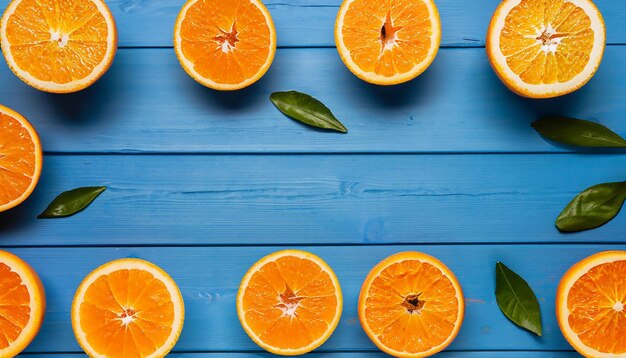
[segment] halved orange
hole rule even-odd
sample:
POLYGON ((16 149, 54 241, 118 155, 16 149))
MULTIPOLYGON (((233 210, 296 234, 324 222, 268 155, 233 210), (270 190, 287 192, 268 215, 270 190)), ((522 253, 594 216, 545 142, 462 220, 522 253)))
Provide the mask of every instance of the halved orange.
POLYGON ((373 343, 386 353, 398 357, 425 357, 433 355, 443 350, 452 342, 459 332, 464 316, 464 300, 461 288, 455 276, 442 262, 431 256, 417 252, 403 252, 388 257, 375 266, 368 275, 362 287, 359 298, 358 311, 361 324, 366 333, 373 343))
POLYGON ((20 114, 0 104, 0 212, 8 210, 18 205, 27 199, 34 190, 39 180, 42 168, 43 157, 41 144, 37 133, 31 124, 20 114))
POLYGON ((569 343, 583 356, 592 358, 626 357, 626 251, 608 251, 595 254, 586 258, 572 266, 565 274, 561 280, 557 290, 556 303, 557 318, 561 331, 569 343))
POLYGON ((441 26, 438 10, 433 0, 344 0, 338 14, 335 27, 335 40, 337 49, 341 58, 350 71, 362 80, 379 85, 393 85, 408 81, 418 76, 426 70, 434 60, 439 48, 441 36, 441 26))
POLYGON ((254 342, 269 352, 281 355, 300 355, 311 351, 323 344, 332 334, 340 319, 343 305, 341 289, 337 278, 331 268, 320 258, 310 253, 297 250, 287 250, 274 253, 263 258, 253 265, 245 275, 241 283, 237 297, 237 311, 242 327, 254 342))
POLYGON ((532 98, 546 98, 560 96, 577 90, 589 81, 598 69, 603 56, 606 38, 605 25, 601 14, 591 0, 504 0, 494 13, 488 31, 486 45, 489 60, 496 73, 506 86, 519 95, 532 98))
POLYGON ((46 302, 44 288, 37 274, 28 264, 18 257, 5 251, 0 251, 0 357, 14 357, 24 350, 32 341, 39 331, 43 321, 46 302))
POLYGON ((183 327, 184 317, 184 302, 176 283, 166 272, 152 263, 138 259, 128 258, 109 262, 90 273, 79 286, 72 304, 72 325, 78 343, 90 357, 126 358, 131 357, 148 357, 152 358, 163 357, 175 346, 183 327))
POLYGON ((267 8, 258 0, 189 0, 183 7, 176 21, 174 32, 174 45, 177 56, 184 70, 200 84, 216 90, 239 90, 256 82, 265 74, 272 64, 276 50, 276 33, 273 21, 267 8))
POLYGON ((33 87, 43 91, 55 93, 66 93, 79 91, 89 86, 99 79, 110 67, 117 49, 117 32, 114 19, 103 0, 77 0, 69 1, 47 0, 12 0, 0 21, 0 35, 2 51, 11 70, 23 81, 33 87))

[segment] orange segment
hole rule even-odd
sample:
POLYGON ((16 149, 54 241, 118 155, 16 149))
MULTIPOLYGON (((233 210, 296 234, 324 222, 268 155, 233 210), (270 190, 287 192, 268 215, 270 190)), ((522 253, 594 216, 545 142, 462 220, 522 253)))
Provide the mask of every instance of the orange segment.
POLYGON ((74 92, 86 88, 102 76, 111 65, 117 46, 117 33, 112 15, 102 0, 13 0, 3 15, 1 22, 1 36, 3 53, 13 72, 27 84, 44 91, 58 93, 74 92))
POLYGON ((433 61, 438 51, 441 34, 439 15, 436 6, 432 0, 393 0, 389 1, 367 0, 345 0, 340 8, 335 27, 335 39, 338 51, 344 63, 356 76, 368 82, 383 85, 390 85, 409 81, 423 72, 433 61))
POLYGON ((565 337, 578 352, 587 357, 614 357, 626 355, 626 342, 624 338, 626 334, 626 251, 608 251, 593 255, 581 261, 568 270, 562 279, 557 292, 557 316, 561 330, 565 337))
POLYGON ((521 95, 529 97, 553 97, 571 92, 583 86, 593 75, 601 62, 605 41, 605 26, 601 15, 591 0, 504 0, 493 16, 488 32, 487 43, 488 56, 493 68, 506 85, 521 95))
POLYGON ((146 261, 135 259, 121 259, 105 264, 87 276, 78 289, 72 307, 72 322, 76 338, 87 354, 91 356, 120 357, 163 357, 174 347, 182 329, 184 317, 184 306, 181 294, 173 280, 160 268, 146 261))
POLYGON ((287 250, 274 253, 258 261, 243 278, 237 298, 237 308, 239 319, 245 331, 258 345, 272 353, 283 355, 297 355, 309 352, 323 344, 330 336, 338 324, 342 310, 342 295, 338 280, 330 267, 318 257, 307 252, 294 250, 287 250))
POLYGON ((42 323, 45 311, 45 295, 43 286, 35 271, 26 263, 16 256, 4 251, 0 251, 0 357, 15 357, 28 346, 38 333, 42 323))
POLYGON ((8 108, 0 105, 0 212, 8 210, 18 205, 28 198, 35 188, 39 179, 42 167, 42 150, 39 138, 34 128, 23 116, 8 108))
POLYGON ((364 330, 372 341, 383 351, 393 356, 410 357, 423 357, 435 354, 446 348, 456 336, 461 326, 464 314, 464 301, 460 285, 451 271, 442 263, 433 257, 417 252, 404 252, 390 256, 374 267, 367 277, 362 287, 359 299, 359 317, 364 330))
POLYGON ((276 47, 276 35, 274 25, 269 12, 259 0, 232 0, 228 1, 212 0, 190 0, 183 7, 178 17, 175 27, 174 42, 175 50, 181 64, 190 76, 203 85, 218 90, 237 90, 248 86, 260 79, 269 68, 274 58, 276 47))

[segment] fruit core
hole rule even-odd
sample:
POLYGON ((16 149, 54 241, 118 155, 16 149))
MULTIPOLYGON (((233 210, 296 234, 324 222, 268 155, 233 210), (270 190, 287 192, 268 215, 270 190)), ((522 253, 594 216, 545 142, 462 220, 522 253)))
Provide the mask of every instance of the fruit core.
POLYGON ((53 42, 57 42, 60 48, 64 48, 67 44, 69 40, 69 35, 67 34, 62 34, 58 31, 51 31, 51 41, 53 42))
POLYGON ((230 31, 225 31, 220 28, 220 34, 213 38, 218 44, 221 48, 222 52, 227 53, 232 52, 235 47, 237 42, 239 41, 238 36, 238 32, 236 28, 236 23, 233 23, 232 27, 231 27, 230 31))
POLYGON ((299 305, 299 302, 305 297, 299 297, 287 286, 285 291, 279 295, 279 303, 275 307, 279 308, 283 312, 283 316, 288 316, 292 317, 297 316, 296 311, 299 305))
POLYGON ((135 316, 136 312, 131 308, 127 308, 119 315, 119 319, 124 326, 125 326, 131 323, 135 320, 135 316))
POLYGON ((380 39, 382 46, 382 51, 393 49, 392 48, 397 45, 397 32, 403 28, 401 27, 396 27, 393 25, 393 21, 390 13, 388 13, 382 27, 380 31, 380 39))
POLYGON ((419 294, 414 294, 406 296, 402 304, 400 305, 402 306, 411 314, 415 313, 420 314, 425 304, 425 301, 419 299, 421 293, 417 293, 419 294))
POLYGON ((562 39, 565 35, 557 33, 558 32, 549 25, 538 33, 536 38, 537 42, 541 45, 541 49, 545 52, 556 52, 557 47, 560 43, 562 39))
POLYGON ((624 304, 622 302, 618 301, 613 305, 613 309, 617 312, 621 312, 624 311, 624 304))

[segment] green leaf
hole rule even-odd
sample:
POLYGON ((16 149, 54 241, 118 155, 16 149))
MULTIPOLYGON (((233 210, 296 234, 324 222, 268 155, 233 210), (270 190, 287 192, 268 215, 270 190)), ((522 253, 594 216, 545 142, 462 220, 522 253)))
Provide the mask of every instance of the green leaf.
POLYGON ((347 133, 347 129, 332 113, 324 104, 307 94, 295 91, 288 91, 286 92, 276 92, 271 95, 270 99, 275 106, 284 114, 296 120, 308 125, 324 129, 334 130, 343 133, 347 133))
POLYGON ((560 117, 552 117, 539 120, 533 123, 532 126, 538 133, 545 137, 554 141, 568 145, 585 147, 608 148, 626 148, 626 140, 603 125, 593 122, 584 120, 560 117))
POLYGON ((542 329, 540 308, 539 303, 533 291, 525 280, 500 262, 496 262, 496 300, 499 307, 505 316, 515 324, 532 332, 539 336, 542 336, 542 329))
POLYGON ((83 210, 91 204, 100 194, 107 189, 103 185, 98 187, 83 187, 64 192, 55 198, 45 211, 38 216, 39 219, 50 218, 59 218, 71 216, 83 210))
POLYGON ((588 188, 574 198, 565 208, 558 217, 556 221, 556 225, 559 230, 566 232, 574 232, 596 228, 605 224, 613 219, 620 211, 626 198, 626 182, 614 182, 596 185, 588 188))

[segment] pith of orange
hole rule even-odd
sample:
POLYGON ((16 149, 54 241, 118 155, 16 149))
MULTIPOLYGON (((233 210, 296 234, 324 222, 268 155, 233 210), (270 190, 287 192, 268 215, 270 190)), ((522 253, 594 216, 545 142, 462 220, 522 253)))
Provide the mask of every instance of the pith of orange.
POLYGON ((8 252, 0 250, 0 357, 15 357, 30 344, 40 330, 44 317, 46 300, 43 286, 37 274, 28 264, 18 257, 8 252))
POLYGON ((75 295, 72 305, 72 326, 78 343, 90 357, 124 358, 129 357, 164 357, 175 345, 182 330, 184 319, 184 303, 180 292, 174 280, 164 271, 152 263, 138 259, 128 258, 109 262, 90 273, 81 283, 75 295))
POLYGON ((310 253, 297 250, 287 250, 274 253, 263 258, 253 265, 245 275, 241 283, 237 297, 237 311, 242 327, 254 342, 271 353, 282 355, 300 355, 311 351, 323 344, 332 334, 340 319, 343 305, 342 294, 338 279, 330 267, 320 258, 310 253))
POLYGON ((28 198, 34 190, 39 180, 42 168, 43 157, 41 144, 37 133, 31 124, 20 114, 0 104, 0 212, 8 210, 20 204, 28 198))
POLYGON ((443 350, 454 340, 460 329, 464 316, 464 300, 461 287, 453 273, 442 263, 434 257, 418 252, 402 252, 384 259, 371 270, 362 286, 359 298, 358 311, 360 321, 364 330, 373 343, 386 353, 398 357, 425 357, 433 355, 443 350))
POLYGON ((335 28, 335 40, 337 49, 343 62, 354 75, 367 82, 379 85, 393 85, 409 81, 424 72, 434 60, 439 48, 441 36, 441 26, 438 10, 433 0, 344 0, 338 13, 335 28))
POLYGON ((560 96, 577 90, 589 81, 597 70, 602 60, 606 38, 605 25, 601 14, 591 0, 503 0, 495 12, 488 29, 486 47, 489 60, 496 73, 505 85, 519 95, 532 98, 546 98, 560 96))
POLYGON ((212 89, 228 91, 241 89, 251 85, 260 79, 269 70, 274 58, 277 44, 275 27, 269 12, 260 0, 189 0, 183 7, 178 16, 174 31, 174 49, 184 70, 199 83, 212 89))
POLYGON ((110 67, 117 49, 117 32, 114 19, 103 0, 12 0, 0 21, 0 35, 2 51, 11 70, 23 81, 33 87, 43 91, 55 93, 66 93, 79 91, 89 86, 99 79, 110 67))
POLYGON ((556 303, 557 317, 560 328, 567 341, 581 354, 587 357, 593 358, 626 357, 626 251, 607 251, 598 253, 588 257, 577 263, 568 270, 561 280, 557 290, 556 303))

